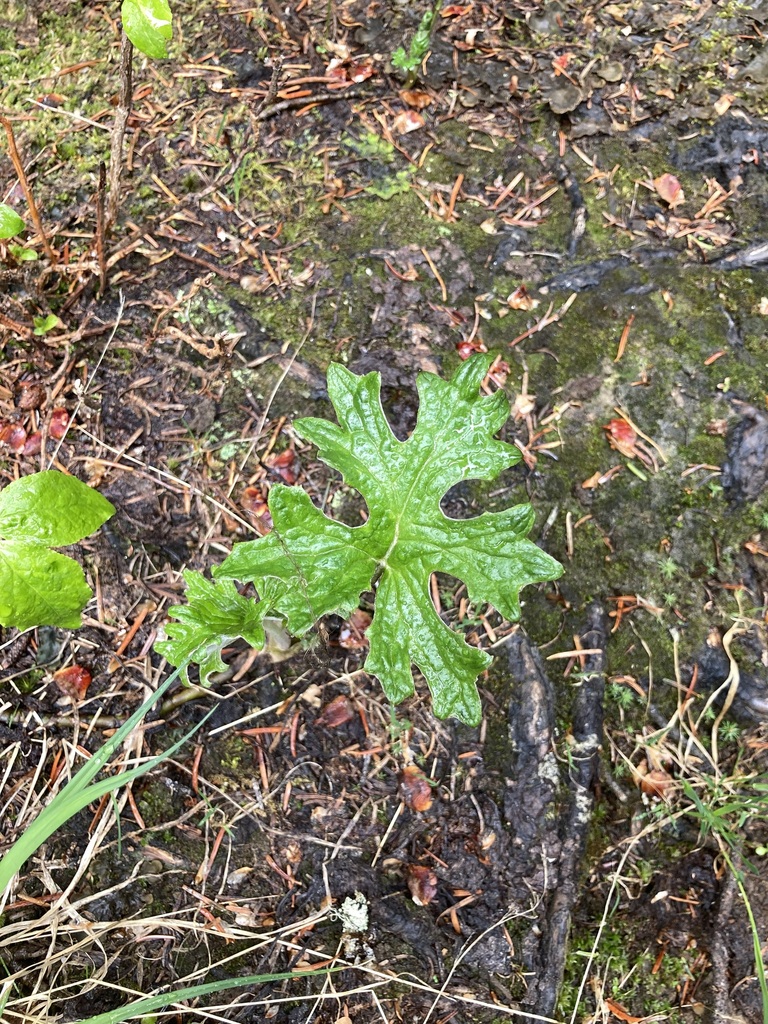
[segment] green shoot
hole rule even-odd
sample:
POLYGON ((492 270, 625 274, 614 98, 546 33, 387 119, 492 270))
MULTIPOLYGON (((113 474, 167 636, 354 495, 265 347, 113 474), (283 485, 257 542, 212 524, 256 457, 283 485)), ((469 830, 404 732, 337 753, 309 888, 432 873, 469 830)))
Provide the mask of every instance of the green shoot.
POLYGON ((412 83, 416 71, 422 62, 430 47, 431 38, 439 11, 442 5, 442 0, 437 0, 433 9, 428 11, 423 15, 418 28, 412 39, 407 54, 403 47, 399 47, 392 55, 392 62, 393 66, 408 73, 408 81, 412 83))

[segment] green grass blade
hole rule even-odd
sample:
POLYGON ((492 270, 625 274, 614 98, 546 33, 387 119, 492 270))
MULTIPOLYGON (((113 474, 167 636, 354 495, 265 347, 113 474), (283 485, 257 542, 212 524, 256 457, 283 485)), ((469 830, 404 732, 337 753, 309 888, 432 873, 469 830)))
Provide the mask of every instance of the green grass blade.
POLYGON ((740 870, 736 867, 728 853, 721 846, 721 851, 728 867, 735 879, 748 917, 753 945, 755 961, 755 971, 761 991, 762 998, 763 1024, 768 1024, 768 981, 763 960, 761 939, 749 898, 743 883, 743 876, 740 870))
POLYGON ((158 688, 82 767, 76 774, 63 792, 72 793, 84 788, 101 770, 111 758, 131 732, 143 719, 162 696, 166 693, 170 686, 179 676, 181 668, 174 671, 158 688))
POLYGON ((312 971, 290 972, 244 976, 216 981, 193 986, 134 1001, 126 1006, 82 1020, 78 1024, 117 1024, 140 1017, 182 1001, 220 992, 231 988, 260 985, 283 980, 298 979, 331 973, 344 969, 343 966, 312 971))
POLYGON ((139 767, 93 784, 92 780, 116 752, 125 739, 164 694, 180 673, 177 669, 134 713, 100 749, 84 764, 72 779, 42 811, 0 860, 0 894, 4 893, 15 875, 27 860, 54 832, 95 799, 114 790, 151 770, 165 758, 170 756, 201 726, 203 722, 169 749, 139 767))
MULTIPOLYGON (((748 916, 752 938, 755 961, 755 968, 762 995, 763 1024, 768 1024, 768 981, 763 960, 761 939, 752 908, 745 889, 738 872, 734 872, 739 890, 748 916)), ((734 870, 732 864, 730 870, 734 870)))

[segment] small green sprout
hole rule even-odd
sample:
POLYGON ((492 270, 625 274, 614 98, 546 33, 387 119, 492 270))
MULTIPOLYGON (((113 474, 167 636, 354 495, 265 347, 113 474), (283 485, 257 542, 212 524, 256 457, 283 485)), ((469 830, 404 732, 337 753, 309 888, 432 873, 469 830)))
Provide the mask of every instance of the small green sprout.
POLYGON ((738 724, 732 720, 724 721, 720 726, 720 734, 723 740, 727 742, 734 742, 738 740, 741 734, 741 730, 738 724))
POLYGON ((33 332, 35 336, 43 336, 52 330, 57 327, 62 326, 61 320, 54 314, 50 314, 45 317, 34 317, 34 330, 33 332))
POLYGON ((393 66, 408 73, 408 81, 412 83, 416 71, 426 55, 429 49, 432 34, 439 11, 443 0, 437 0, 434 8, 423 15, 418 28, 411 41, 408 54, 403 47, 399 47, 392 55, 392 62, 393 66))
POLYGON ((672 580, 678 572, 678 564, 670 557, 665 557, 660 564, 660 571, 665 580, 672 580))
POLYGON ((621 708, 625 710, 629 709, 632 705, 634 700, 634 693, 627 687, 617 683, 613 683, 609 685, 608 691, 611 699, 621 708))
POLYGON ((24 246, 11 245, 13 246, 9 246, 9 251, 18 262, 36 261, 39 257, 36 251, 24 246))

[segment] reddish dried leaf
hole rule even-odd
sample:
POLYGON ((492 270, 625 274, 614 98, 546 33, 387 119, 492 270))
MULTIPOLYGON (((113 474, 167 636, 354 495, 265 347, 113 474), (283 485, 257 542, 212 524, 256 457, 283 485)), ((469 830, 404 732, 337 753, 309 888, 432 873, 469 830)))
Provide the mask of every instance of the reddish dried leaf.
POLYGON ((489 370, 489 378, 495 382, 498 387, 504 387, 511 369, 508 363, 500 359, 496 359, 489 370))
POLYGON ((255 487, 250 486, 245 488, 241 495, 240 502, 242 508, 246 511, 254 515, 259 517, 263 515, 268 507, 261 490, 255 487))
POLYGON ((371 614, 361 609, 355 609, 340 629, 338 642, 341 647, 348 650, 356 650, 368 647, 369 643, 365 633, 372 621, 371 614))
POLYGON ((348 79, 354 83, 360 83, 368 79, 374 74, 375 70, 374 66, 370 63, 352 63, 348 69, 348 79))
POLYGON ((258 533, 263 536, 270 532, 273 527, 272 517, 262 491, 255 487, 246 487, 240 498, 241 507, 255 520, 254 524, 258 533))
POLYGON ((286 484, 291 485, 295 483, 299 474, 299 463, 297 458, 293 449, 290 448, 277 455, 271 457, 268 461, 269 466, 286 484))
POLYGON ((10 423, 6 422, 0 426, 0 444, 6 444, 13 452, 19 452, 23 449, 27 436, 26 430, 18 424, 10 423))
POLYGON ((599 486, 602 474, 599 470, 590 477, 583 481, 581 485, 583 489, 593 489, 599 486))
POLYGON ((34 381, 20 381, 16 386, 15 402, 18 408, 24 410, 39 409, 43 404, 46 397, 46 389, 41 383, 34 381))
POLYGON ((22 449, 22 454, 26 456, 32 456, 40 453, 42 446, 42 437, 41 432, 37 431, 27 437, 22 449))
POLYGON ((673 784, 673 779, 671 775, 663 769, 653 769, 646 774, 642 775, 639 782, 641 791, 647 795, 658 797, 663 799, 669 789, 673 784))
POLYGON ((50 421, 48 431, 50 437, 56 440, 62 439, 66 434, 70 421, 70 414, 65 408, 60 407, 53 410, 50 421))
POLYGON ((398 134, 406 134, 417 130, 423 126, 425 121, 422 115, 415 110, 409 109, 401 112, 394 117, 392 125, 394 131, 398 134))
POLYGON ((558 76, 565 72, 573 56, 571 53, 565 53, 555 57, 552 62, 553 69, 556 76, 558 76))
POLYGON ((346 723, 355 717, 355 709, 350 699, 345 695, 339 695, 329 702, 323 709, 320 714, 315 720, 315 726, 323 727, 331 729, 336 728, 346 723))
POLYGON ((408 106, 420 111, 430 105, 433 101, 432 97, 426 92, 418 90, 402 90, 399 95, 408 106))
POLYGON ((510 294, 507 300, 508 305, 514 309, 528 311, 534 309, 539 305, 539 301, 529 295, 524 285, 520 285, 514 292, 510 294))
POLYGON ((626 1024, 640 1024, 644 1018, 633 1016, 620 1004, 610 998, 606 998, 605 1003, 611 1014, 626 1024))
POLYGON ((432 805, 432 791, 428 780, 422 771, 415 765, 410 765, 405 767, 402 773, 400 783, 401 791, 404 802, 410 809, 419 813, 427 811, 432 805))
POLYGON ((340 82, 344 82, 348 81, 347 69, 339 60, 333 62, 326 68, 325 77, 340 82))
POLYGON ((443 18, 458 17, 463 16, 471 10, 473 5, 471 4, 463 6, 456 4, 451 4, 441 9, 441 15, 443 18))
POLYGON ((630 424, 625 419, 613 419, 606 425, 602 428, 606 431, 610 446, 624 455, 630 458, 634 457, 636 453, 635 446, 637 439, 637 434, 630 424))
POLYGON ((55 109, 62 106, 66 101, 66 97, 60 94, 52 93, 40 95, 37 99, 40 104, 51 109, 55 109))
POLYGON ((407 870, 407 884, 413 900, 420 907, 428 904, 434 899, 437 889, 437 876, 429 867, 417 865, 410 865, 407 870))
POLYGON ((61 693, 75 701, 83 701, 92 679, 90 671, 83 666, 76 664, 55 671, 53 678, 61 693))
POLYGON ((674 175, 666 173, 653 180, 654 188, 661 199, 673 208, 681 204, 685 201, 685 196, 679 181, 674 175))
POLYGON ((474 354, 478 352, 486 352, 487 350, 484 344, 477 339, 472 341, 466 340, 460 342, 456 345, 456 349, 459 355, 462 360, 467 360, 474 354))

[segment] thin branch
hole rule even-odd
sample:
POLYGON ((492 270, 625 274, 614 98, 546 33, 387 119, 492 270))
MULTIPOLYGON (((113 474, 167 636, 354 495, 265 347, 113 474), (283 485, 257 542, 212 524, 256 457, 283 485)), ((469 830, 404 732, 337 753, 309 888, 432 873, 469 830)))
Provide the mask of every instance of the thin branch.
POLYGON ((39 213, 22 163, 17 149, 11 121, 4 117, 0 116, 0 122, 5 130, 8 141, 9 153, 16 173, 26 198, 30 214, 47 256, 52 264, 57 263, 57 256, 52 248, 44 231, 39 213))
POLYGON ((106 224, 106 230, 110 229, 116 220, 119 206, 119 191, 122 168, 122 159, 123 143, 132 102, 132 60, 133 46, 123 30, 121 41, 120 90, 118 105, 112 130, 108 178, 109 182, 109 191, 106 224))
POLYGON ((100 277, 99 291, 102 295, 106 291, 107 275, 105 244, 106 225, 105 220, 106 176, 106 168, 103 160, 99 167, 99 176, 96 199, 96 248, 100 277))

